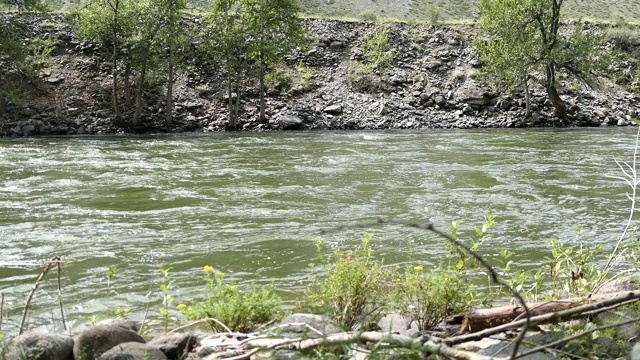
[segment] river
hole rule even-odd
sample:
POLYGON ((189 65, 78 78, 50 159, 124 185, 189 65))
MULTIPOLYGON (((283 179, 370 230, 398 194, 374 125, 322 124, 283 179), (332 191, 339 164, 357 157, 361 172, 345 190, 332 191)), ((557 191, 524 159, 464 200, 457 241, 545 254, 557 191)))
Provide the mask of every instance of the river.
MULTIPOLYGON (((547 242, 557 237, 571 243, 576 237, 576 227, 584 224, 583 238, 611 250, 625 223, 629 209, 624 182, 606 176, 621 174, 614 160, 631 161, 635 139, 635 128, 617 129, 495 129, 483 131, 414 131, 273 133, 239 133, 235 134, 26 138, 0 140, 0 291, 6 296, 4 329, 16 328, 27 295, 46 261, 53 256, 62 257, 62 293, 68 317, 76 324, 86 322, 95 313, 105 317, 116 306, 132 307, 134 318, 141 318, 147 302, 159 303, 160 268, 170 268, 174 283, 170 290, 177 302, 187 301, 201 293, 204 265, 210 265, 241 285, 273 283, 292 307, 306 286, 316 254, 314 238, 334 246, 357 245, 365 231, 374 233, 373 246, 387 264, 418 263, 428 268, 446 251, 442 241, 428 234, 398 226, 367 226, 380 217, 432 223, 445 230, 449 221, 462 219, 462 238, 473 233, 473 225, 482 225, 484 212, 495 216, 494 236, 483 245, 483 252, 490 255, 505 247, 516 252, 515 261, 522 266, 539 267, 548 251, 547 242), (108 267, 117 268, 112 280, 107 284, 108 267)), ((47 324, 58 318, 56 283, 53 272, 35 294, 33 324, 47 324)))

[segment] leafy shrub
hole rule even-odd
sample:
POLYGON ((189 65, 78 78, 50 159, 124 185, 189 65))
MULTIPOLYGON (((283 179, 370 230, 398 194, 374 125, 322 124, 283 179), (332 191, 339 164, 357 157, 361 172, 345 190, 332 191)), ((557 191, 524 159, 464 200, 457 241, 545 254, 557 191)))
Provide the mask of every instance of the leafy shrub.
POLYGON ((292 83, 291 77, 288 73, 281 69, 277 69, 277 70, 270 73, 265 76, 265 84, 268 89, 277 90, 286 90, 290 88, 292 83))
MULTIPOLYGON (((225 283, 222 272, 215 272, 211 266, 205 266, 206 277, 207 281, 205 299, 193 300, 193 307, 189 307, 184 304, 180 304, 176 307, 190 320, 198 320, 208 318, 213 318, 224 324, 232 331, 245 332, 251 331, 258 325, 266 323, 282 316, 281 299, 274 291, 273 286, 262 288, 252 288, 245 292, 241 292, 235 283, 225 283)), ((214 331, 224 331, 224 327, 214 322, 209 322, 214 331)))
POLYGON ((459 271, 453 271, 440 268, 428 273, 424 272, 422 266, 413 267, 409 266, 404 270, 403 278, 398 278, 395 284, 393 295, 395 305, 400 313, 410 316, 417 324, 420 330, 432 329, 448 316, 466 311, 470 308, 472 299, 471 294, 471 285, 467 282, 459 271))
POLYGON ((365 48, 364 53, 369 62, 368 67, 372 70, 378 70, 382 71, 390 66, 395 56, 395 54, 389 51, 389 37, 386 27, 376 27, 375 29, 367 34, 365 40, 365 48))
POLYGON ((371 10, 364 10, 366 11, 362 11, 357 17, 363 21, 370 22, 374 22, 377 20, 377 16, 375 12, 371 10))
POLYGON ((634 47, 640 45, 640 33, 636 30, 626 27, 617 27, 609 30, 606 35, 607 40, 620 49, 624 51, 629 51, 634 47))
POLYGON ((351 63, 347 69, 347 79, 349 83, 354 90, 364 92, 373 89, 375 83, 372 72, 369 68, 359 61, 354 61, 356 62, 351 63))
POLYGON ((359 246, 353 250, 343 251, 339 249, 335 250, 332 256, 325 256, 321 253, 323 246, 321 241, 317 241, 319 256, 325 268, 325 273, 320 276, 315 276, 312 284, 306 295, 306 305, 314 312, 325 313, 332 317, 342 326, 347 329, 365 328, 370 324, 378 320, 385 304, 386 285, 391 275, 391 270, 382 266, 383 262, 374 259, 370 242, 372 235, 367 233, 359 246))

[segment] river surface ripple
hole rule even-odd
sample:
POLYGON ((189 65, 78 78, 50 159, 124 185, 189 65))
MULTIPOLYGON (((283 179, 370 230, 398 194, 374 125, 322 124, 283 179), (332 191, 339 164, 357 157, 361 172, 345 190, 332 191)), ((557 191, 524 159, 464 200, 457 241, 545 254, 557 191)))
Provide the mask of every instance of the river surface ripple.
MULTIPOLYGON (((0 139, 0 291, 5 294, 9 320, 5 328, 15 327, 28 293, 46 261, 53 256, 63 257, 62 292, 69 318, 80 324, 96 313, 106 313, 117 306, 133 307, 135 317, 143 313, 147 302, 159 303, 160 268, 170 267, 174 282, 171 292, 179 303, 202 293, 203 265, 210 265, 241 284, 274 284, 292 305, 306 286, 316 254, 314 238, 335 246, 357 244, 365 231, 375 233, 373 244, 387 264, 418 263, 428 268, 446 251, 441 240, 418 231, 392 225, 370 226, 380 217, 432 223, 445 230, 449 221, 463 219, 462 237, 473 234, 473 226, 482 224, 485 211, 496 217, 495 235, 482 246, 488 256, 505 247, 516 252, 515 261, 523 266, 540 267, 550 239, 575 240, 577 225, 584 224, 583 238, 611 250, 627 219, 629 206, 624 183, 606 175, 621 175, 614 160, 631 161, 635 139, 635 129, 508 130, 497 129, 478 131, 414 131, 274 133, 0 139), (107 285, 106 276, 109 266, 118 268, 112 282, 107 285), (347 230, 324 232, 341 226, 347 230)), ((33 323, 50 323, 57 315, 55 276, 50 276, 36 295, 33 323)))

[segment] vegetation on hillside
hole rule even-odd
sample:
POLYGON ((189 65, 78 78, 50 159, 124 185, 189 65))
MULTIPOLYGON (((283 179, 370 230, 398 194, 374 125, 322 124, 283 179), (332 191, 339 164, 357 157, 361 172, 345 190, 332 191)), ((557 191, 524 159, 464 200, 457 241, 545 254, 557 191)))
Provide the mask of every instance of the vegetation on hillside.
POLYGON ((600 50, 604 43, 602 37, 578 24, 571 29, 561 30, 563 0, 480 0, 480 8, 482 14, 479 23, 480 32, 474 42, 483 63, 483 72, 493 79, 496 78, 511 87, 523 86, 527 101, 527 117, 529 113, 529 83, 532 79, 542 85, 555 109, 555 115, 562 120, 567 116, 567 108, 558 91, 560 72, 570 75, 587 83, 598 75, 596 73, 605 71, 610 64, 600 50))

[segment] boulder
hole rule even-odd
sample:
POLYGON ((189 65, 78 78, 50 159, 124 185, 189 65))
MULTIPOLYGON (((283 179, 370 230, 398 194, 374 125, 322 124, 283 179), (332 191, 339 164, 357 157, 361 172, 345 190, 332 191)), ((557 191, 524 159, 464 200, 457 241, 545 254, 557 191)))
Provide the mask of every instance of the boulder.
POLYGON ((331 106, 327 106, 324 110, 325 113, 333 115, 338 115, 342 113, 342 109, 341 105, 329 105, 331 106))
POLYGON ((137 332, 135 323, 124 321, 113 321, 102 323, 86 328, 75 337, 75 343, 73 349, 73 354, 76 359, 93 360, 97 358, 102 354, 117 345, 130 342, 144 343, 145 341, 137 332))
POLYGON ((97 360, 168 360, 163 352, 147 344, 136 342, 126 342, 115 346, 100 356, 97 360))
POLYGON ((407 333, 409 331, 419 330, 411 318, 411 317, 405 315, 394 313, 386 315, 378 322, 378 326, 380 327, 380 331, 401 334, 407 333))
POLYGON ((303 313, 295 313, 297 314, 292 314, 284 318, 281 322, 279 328, 283 330, 283 332, 289 333, 304 334, 310 336, 324 336, 342 332, 342 329, 332 320, 325 316, 303 313))
POLYGON ((468 81, 455 91, 455 96, 458 102, 466 104, 476 109, 482 108, 490 103, 490 99, 474 81, 468 81))
POLYGON ((192 334, 183 334, 173 333, 157 337, 146 344, 163 352, 168 360, 177 360, 186 358, 186 354, 190 352, 196 347, 199 342, 198 337, 192 334))
POLYGON ((640 360, 640 342, 636 342, 631 351, 629 354, 629 360, 640 360))
POLYGON ((281 130, 300 130, 304 129, 304 124, 302 120, 298 116, 290 115, 283 115, 279 117, 278 122, 281 130))
POLYGON ((24 333, 18 336, 11 341, 6 355, 6 359, 21 359, 23 358, 31 360, 69 360, 72 356, 74 341, 70 336, 59 334, 24 333))

